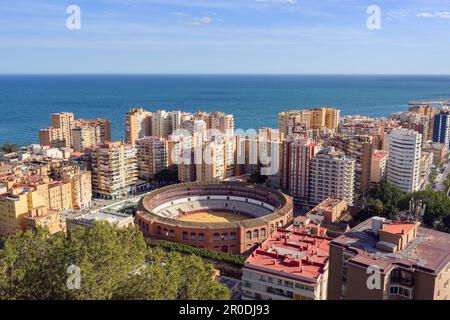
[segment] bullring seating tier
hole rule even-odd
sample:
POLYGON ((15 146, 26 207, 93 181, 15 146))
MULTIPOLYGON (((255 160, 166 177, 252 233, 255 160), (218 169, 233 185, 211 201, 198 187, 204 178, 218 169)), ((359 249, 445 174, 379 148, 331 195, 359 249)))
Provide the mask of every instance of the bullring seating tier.
POLYGON ((187 197, 184 202, 167 206, 156 208, 152 212, 159 216, 171 219, 177 219, 181 214, 186 213, 203 211, 207 212, 210 211, 221 211, 219 210, 235 211, 241 214, 247 215, 253 218, 261 217, 272 213, 272 210, 264 206, 253 203, 249 203, 244 201, 228 200, 197 200, 189 201, 187 197))

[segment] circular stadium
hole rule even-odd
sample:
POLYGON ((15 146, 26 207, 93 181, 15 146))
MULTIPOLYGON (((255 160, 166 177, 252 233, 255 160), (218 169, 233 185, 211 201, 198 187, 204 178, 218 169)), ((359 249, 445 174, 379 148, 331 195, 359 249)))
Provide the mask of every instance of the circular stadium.
POLYGON ((240 182, 194 182, 168 186, 154 191, 142 199, 137 212, 136 221, 144 235, 148 237, 177 242, 200 248, 207 248, 216 251, 238 253, 243 253, 251 249, 267 238, 273 230, 285 226, 293 220, 293 208, 292 199, 282 193, 269 188, 240 182))

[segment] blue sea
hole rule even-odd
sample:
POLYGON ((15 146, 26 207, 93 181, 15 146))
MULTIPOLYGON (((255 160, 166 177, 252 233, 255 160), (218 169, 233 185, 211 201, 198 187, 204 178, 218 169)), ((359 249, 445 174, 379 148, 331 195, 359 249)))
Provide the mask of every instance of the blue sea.
POLYGON ((194 111, 222 111, 234 114, 237 128, 245 129, 265 127, 277 127, 277 114, 281 111, 298 108, 308 108, 320 106, 332 106, 341 109, 343 114, 363 114, 373 116, 386 116, 393 112, 406 110, 409 100, 450 98, 450 76, 272 76, 217 76, 134 75, 126 76, 122 75, 12 76, 0 76, 0 143, 11 142, 22 144, 37 142, 39 129, 50 125, 50 113, 64 111, 74 112, 77 118, 107 117, 112 119, 113 139, 122 139, 124 135, 124 114, 130 108, 140 106, 152 111, 158 109, 194 111))

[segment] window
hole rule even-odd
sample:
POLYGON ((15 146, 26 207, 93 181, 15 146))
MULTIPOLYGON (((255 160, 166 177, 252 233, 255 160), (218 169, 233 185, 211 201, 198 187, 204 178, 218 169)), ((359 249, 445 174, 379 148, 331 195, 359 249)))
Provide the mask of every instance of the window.
POLYGON ((190 236, 191 241, 196 241, 197 239, 197 234, 195 233, 191 233, 190 236))
POLYGON ((258 230, 254 230, 253 235, 253 237, 257 239, 258 237, 259 239, 259 231, 258 230))
POLYGON ((251 240, 251 231, 247 231, 246 234, 246 238, 247 240, 251 240))
POLYGON ((182 239, 184 240, 188 240, 188 233, 187 232, 183 232, 182 235, 182 239))
POLYGON ((221 239, 220 234, 216 233, 213 235, 213 241, 220 241, 221 239))
POLYGON ((162 234, 162 229, 159 225, 157 228, 157 234, 160 235, 162 234))
POLYGON ((174 230, 170 230, 169 232, 169 236, 172 238, 175 238, 175 235, 174 230))
POLYGON ((198 238, 199 241, 204 241, 205 240, 205 236, 204 233, 199 233, 198 238))
POLYGON ((287 287, 292 288, 294 287, 294 283, 291 281, 289 281, 285 280, 284 285, 287 287))
POLYGON ((261 230, 261 236, 262 238, 266 238, 266 229, 264 228, 262 229, 261 230))
POLYGON ((231 232, 230 235, 230 240, 236 240, 237 238, 237 234, 235 232, 231 232))
POLYGON ((227 233, 223 233, 221 236, 221 240, 223 241, 227 241, 228 239, 228 234, 227 233))
POLYGON ((163 235, 167 237, 168 237, 169 234, 168 229, 165 228, 163 232, 163 235))

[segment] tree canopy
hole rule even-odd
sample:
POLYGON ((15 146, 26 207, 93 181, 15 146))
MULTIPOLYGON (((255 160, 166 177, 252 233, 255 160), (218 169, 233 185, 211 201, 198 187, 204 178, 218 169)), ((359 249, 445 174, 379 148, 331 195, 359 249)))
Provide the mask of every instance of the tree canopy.
POLYGON ((373 216, 380 216, 392 219, 402 210, 407 210, 409 206, 409 201, 413 198, 417 200, 421 200, 426 206, 425 213, 423 219, 423 223, 429 227, 433 227, 442 231, 450 232, 450 199, 445 192, 437 192, 430 189, 413 193, 405 193, 396 186, 386 183, 384 183, 371 190, 367 198, 367 205, 365 209, 360 212, 356 218, 357 221, 362 221, 373 216))
POLYGON ((129 299, 149 300, 160 299, 229 299, 228 289, 214 279, 214 268, 196 256, 182 257, 179 253, 165 252, 159 248, 147 248, 143 235, 134 226, 120 229, 105 223, 97 223, 93 228, 77 228, 68 235, 60 234, 51 235, 45 230, 27 231, 5 239, 0 254, 0 299, 31 299, 35 300, 62 299, 88 300, 129 299), (69 266, 76 268, 80 271, 80 286, 75 288, 69 285, 74 275, 69 266))
POLYGON ((6 154, 7 154, 19 151, 18 150, 18 146, 16 144, 12 144, 7 142, 2 145, 0 145, 0 153, 2 152, 6 154))

